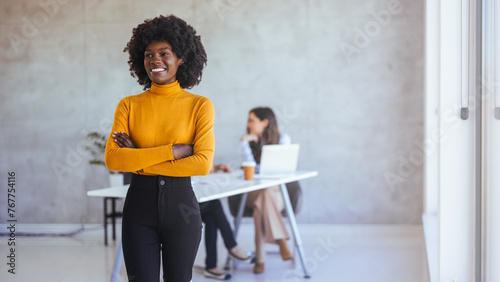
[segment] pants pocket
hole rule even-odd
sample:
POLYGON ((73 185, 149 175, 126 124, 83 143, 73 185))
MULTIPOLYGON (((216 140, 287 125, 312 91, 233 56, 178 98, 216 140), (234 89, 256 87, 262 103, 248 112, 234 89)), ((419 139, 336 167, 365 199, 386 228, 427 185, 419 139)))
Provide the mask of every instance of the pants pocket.
POLYGON ((164 228, 173 229, 180 231, 187 231, 200 229, 202 228, 201 217, 199 206, 193 191, 191 187, 167 189, 162 200, 167 203, 167 207, 162 209, 161 221, 165 224, 164 228))

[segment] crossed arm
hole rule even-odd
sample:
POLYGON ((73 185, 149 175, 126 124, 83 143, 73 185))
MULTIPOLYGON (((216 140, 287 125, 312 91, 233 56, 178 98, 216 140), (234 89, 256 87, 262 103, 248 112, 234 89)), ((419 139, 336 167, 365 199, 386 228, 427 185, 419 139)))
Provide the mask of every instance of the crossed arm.
MULTIPOLYGON (((193 155, 193 145, 189 144, 176 144, 172 146, 172 153, 175 160, 177 160, 188 157, 193 155)), ((121 148, 126 148, 135 149, 136 147, 133 141, 127 134, 123 132, 114 132, 112 136, 114 138, 114 142, 121 148)), ((143 172, 142 168, 139 172, 143 172)))
MULTIPOLYGON (((214 111, 213 106, 208 99, 201 99, 193 111, 196 120, 192 144, 167 144, 154 147, 138 147, 138 144, 133 142, 129 131, 130 123, 130 99, 123 98, 120 102, 115 113, 115 117, 113 125, 113 131, 107 141, 105 159, 107 167, 112 170, 125 171, 141 171, 145 174, 156 175, 165 175, 178 177, 200 175, 208 174, 212 165, 215 143, 213 131, 214 115, 214 111)), ((133 140, 141 137, 137 136, 133 140)))
MULTIPOLYGON (((187 144, 174 144, 172 148, 173 155, 176 160, 184 158, 193 155, 193 145, 187 144)), ((128 148, 135 149, 136 147, 132 140, 126 133, 122 132, 116 132, 111 136, 114 138, 114 142, 121 148, 128 148)), ((228 173, 232 171, 229 166, 222 164, 218 165, 214 165, 211 170, 211 172, 216 172, 220 171, 228 173)), ((141 170, 137 172, 144 172, 141 170)))
MULTIPOLYGON (((172 151, 174 159, 176 160, 180 159, 193 155, 193 145, 189 144, 174 144, 176 145, 172 145, 172 151)), ((114 138, 114 142, 121 148, 130 148, 135 149, 136 147, 132 140, 131 139, 127 134, 122 131, 123 132, 116 132, 111 136, 114 138)))

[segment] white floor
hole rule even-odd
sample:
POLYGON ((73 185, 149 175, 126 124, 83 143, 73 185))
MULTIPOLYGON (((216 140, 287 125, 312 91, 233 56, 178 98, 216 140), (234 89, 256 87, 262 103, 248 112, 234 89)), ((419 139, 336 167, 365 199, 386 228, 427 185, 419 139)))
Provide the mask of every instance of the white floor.
MULTIPOLYGON (((252 265, 240 264, 236 270, 231 270, 233 277, 231 281, 284 281, 381 282, 428 282, 429 278, 422 226, 380 225, 307 225, 299 225, 307 262, 312 278, 303 280, 302 267, 297 259, 295 268, 291 262, 282 262, 279 256, 277 246, 269 245, 265 273, 256 275, 252 273, 252 265)), ((21 232, 37 233, 46 232, 58 233, 72 231, 81 227, 73 225, 21 225, 16 228, 15 246, 16 256, 15 274, 8 273, 9 237, 0 236, 0 281, 18 281, 57 282, 61 281, 82 282, 110 281, 118 243, 113 241, 106 247, 103 243, 103 227, 98 225, 86 225, 83 231, 71 237, 31 237, 21 236, 21 232)), ((203 277, 205 247, 202 241, 193 271, 193 281, 217 281, 203 277)), ((238 241, 241 246, 250 250, 253 244, 253 225, 243 223, 238 241)), ((219 264, 222 268, 227 252, 220 241, 219 248, 219 264)), ((117 281, 127 281, 124 266, 117 281)), ((4 225, 0 225, 2 233, 8 231, 4 225)))

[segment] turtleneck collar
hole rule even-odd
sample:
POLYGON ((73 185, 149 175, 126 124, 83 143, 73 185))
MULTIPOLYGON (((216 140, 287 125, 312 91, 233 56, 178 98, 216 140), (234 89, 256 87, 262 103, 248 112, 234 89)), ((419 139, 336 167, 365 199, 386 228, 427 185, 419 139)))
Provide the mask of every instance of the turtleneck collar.
POLYGON ((151 84, 151 88, 150 89, 151 93, 161 95, 174 95, 179 93, 183 91, 178 81, 177 80, 174 82, 169 84, 163 85, 159 85, 152 82, 151 84))

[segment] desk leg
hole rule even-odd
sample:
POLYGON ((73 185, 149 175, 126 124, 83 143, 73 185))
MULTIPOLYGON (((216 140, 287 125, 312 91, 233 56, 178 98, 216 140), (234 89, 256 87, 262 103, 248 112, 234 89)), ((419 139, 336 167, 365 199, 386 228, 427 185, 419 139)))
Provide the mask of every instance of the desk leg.
MULTIPOLYGON (((236 240, 237 236, 239 229, 245 206, 247 199, 248 193, 243 193, 242 196, 239 208, 235 225, 234 236, 236 240)), ((230 268, 229 266, 231 260, 229 256, 228 255, 224 269, 227 270, 231 269, 230 268)))
POLYGON ((115 260, 115 262, 112 275, 111 278, 111 282, 116 282, 119 276, 119 274, 122 262, 123 256, 122 242, 120 241, 119 247, 115 260))
POLYGON ((116 241, 116 202, 117 198, 112 198, 112 225, 113 229, 112 234, 113 241, 116 241))
POLYGON ((295 243, 298 250, 301 263, 304 273, 304 278, 309 278, 311 277, 309 273, 308 269, 305 263, 304 253, 302 245, 302 241, 299 233, 296 221, 295 216, 288 193, 285 183, 280 185, 282 195, 284 199, 285 205, 292 230, 295 243))

